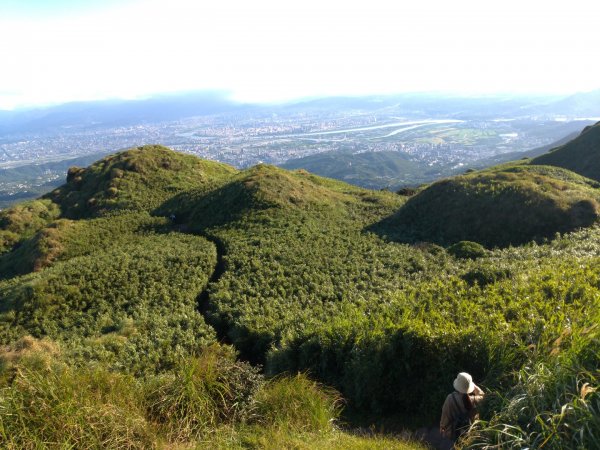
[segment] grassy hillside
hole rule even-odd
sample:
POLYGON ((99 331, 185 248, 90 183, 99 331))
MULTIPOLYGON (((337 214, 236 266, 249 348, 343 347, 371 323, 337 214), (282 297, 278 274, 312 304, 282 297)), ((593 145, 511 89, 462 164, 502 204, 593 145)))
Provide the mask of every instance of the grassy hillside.
POLYGON ((343 152, 328 152, 288 161, 281 166, 287 169, 303 169, 322 176, 336 179, 367 188, 374 189, 388 188, 393 189, 399 186, 420 184, 431 180, 440 174, 427 166, 411 160, 409 155, 401 152, 384 151, 384 152, 351 153, 343 152))
POLYGON ((217 247, 200 236, 181 234, 186 217, 193 218, 198 233, 205 233, 206 224, 224 225, 230 217, 241 218, 247 213, 268 208, 328 208, 345 197, 345 186, 307 174, 292 174, 265 165, 237 175, 235 169, 178 154, 160 147, 144 147, 103 159, 87 169, 71 169, 68 183, 42 200, 19 205, 1 213, 5 247, 0 262, 0 341, 5 347, 0 366, 4 408, 21 411, 19 417, 0 415, 0 443, 12 448, 34 448, 54 442, 61 446, 113 445, 134 448, 161 447, 169 443, 209 441, 219 448, 263 448, 300 447, 309 441, 312 448, 421 448, 416 444, 392 439, 351 436, 332 427, 339 412, 337 395, 308 381, 281 379, 265 386, 256 370, 235 361, 233 351, 215 347, 215 331, 204 319, 207 284, 217 266, 217 247), (292 390, 300 403, 288 407, 292 390), (77 426, 84 417, 88 425, 84 431, 77 426), (176 223, 164 216, 177 213, 176 223), (73 389, 88 386, 75 397, 73 389), (61 417, 61 423, 49 421, 49 417, 61 417), (198 366, 197 374, 187 369, 198 366))
POLYGON ((70 258, 38 273, 26 275, 0 283, 0 296, 2 303, 0 338, 2 342, 8 343, 26 335, 37 337, 48 337, 55 341, 66 342, 74 358, 86 361, 97 359, 109 365, 135 372, 154 371, 173 363, 177 359, 214 340, 214 333, 197 311, 197 298, 204 288, 216 261, 214 246, 199 237, 172 234, 168 235, 131 236, 130 242, 105 250, 95 251, 93 255, 70 258))
POLYGON ((112 446, 134 448, 212 447, 219 448, 420 448, 393 437, 355 436, 339 431, 340 419, 364 426, 393 422, 396 429, 434 424, 457 371, 469 371, 490 394, 483 422, 469 437, 475 445, 535 446, 546 439, 548 448, 567 448, 575 438, 582 449, 597 441, 597 414, 598 386, 597 313, 600 309, 600 228, 596 227, 597 183, 566 170, 544 166, 509 165, 434 184, 409 199, 391 192, 371 191, 310 174, 261 165, 241 172, 157 147, 144 147, 110 157, 83 170, 71 170, 68 183, 41 201, 13 207, 0 215, 3 236, 8 236, 0 262, 0 386, 0 445, 11 448, 112 446), (418 233, 449 229, 462 241, 462 226, 444 213, 459 210, 488 225, 470 228, 470 241, 481 228, 498 241, 478 239, 490 247, 548 236, 555 239, 489 251, 473 243, 444 248, 434 244, 454 242, 447 235, 414 245, 397 242, 396 237, 424 240, 418 233), (549 425, 545 418, 559 416, 565 403, 574 412, 549 425), (518 409, 524 391, 532 394, 528 409, 518 409), (409 211, 412 222, 397 219, 409 211), (553 388, 551 396, 537 380, 553 388), (502 228, 493 224, 504 217, 502 228))
POLYGON ((481 169, 518 160, 520 159, 533 158, 542 155, 555 148, 569 142, 578 136, 580 132, 573 132, 575 133, 570 133, 561 139, 550 144, 528 150, 515 152, 503 153, 490 157, 474 161, 474 162, 468 165, 474 168, 481 169))
POLYGON ((184 190, 210 185, 236 172, 232 167, 219 163, 201 160, 195 157, 178 153, 161 146, 146 146, 106 157, 84 169, 75 167, 70 168, 67 175, 67 183, 44 196, 60 206, 63 216, 73 218, 99 216, 113 210, 147 210, 157 206, 166 199, 184 190))
POLYGON ((548 165, 565 168, 584 176, 600 182, 600 122, 592 126, 587 127, 578 137, 567 143, 551 151, 532 160, 531 164, 548 165))
POLYGON ((488 247, 516 245, 552 237, 557 233, 562 233, 592 225, 598 218, 600 195, 597 183, 562 169, 540 166, 511 164, 451 178, 436 182, 408 200, 397 213, 372 228, 376 231, 385 234, 391 239, 409 242, 427 241, 447 245, 462 241, 475 241, 488 247))

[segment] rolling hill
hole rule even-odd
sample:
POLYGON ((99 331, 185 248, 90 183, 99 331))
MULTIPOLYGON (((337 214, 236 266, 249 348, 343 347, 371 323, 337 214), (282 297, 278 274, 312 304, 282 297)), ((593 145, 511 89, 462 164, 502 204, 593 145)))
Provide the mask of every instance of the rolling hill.
POLYGON ((597 428, 598 342, 600 228, 597 224, 598 183, 563 168, 513 163, 435 183, 408 198, 391 192, 367 190, 305 172, 260 165, 242 171, 156 146, 145 146, 106 157, 88 167, 69 169, 67 183, 44 197, 0 211, 0 387, 0 446, 26 449, 53 443, 73 447, 171 448, 180 445, 226 448, 304 448, 366 448, 421 448, 419 443, 375 436, 359 437, 336 429, 343 403, 343 420, 360 427, 389 423, 411 428, 434 424, 457 371, 468 371, 489 394, 482 422, 469 435, 470 445, 588 448, 600 441, 597 428), (476 241, 490 248, 462 243, 460 248, 439 246, 465 240, 476 241), (548 425, 547 417, 560 418, 548 425))
POLYGON ((416 185, 433 180, 436 176, 435 170, 423 164, 413 161, 410 156, 401 152, 384 151, 380 152, 353 153, 339 152, 326 152, 288 161, 282 167, 288 169, 303 169, 322 176, 336 179, 370 189, 388 188, 393 189, 399 186, 416 185))
POLYGON ((586 127, 578 137, 532 160, 532 164, 550 165, 565 168, 581 175, 595 180, 600 182, 600 122, 592 126, 586 127))
POLYGON ((425 241, 446 245, 462 241, 475 241, 487 247, 517 245, 552 237, 557 233, 563 233, 594 224, 597 220, 600 209, 599 184, 563 169, 531 165, 508 165, 451 178, 434 183, 409 199, 397 213, 380 224, 381 228, 391 237, 408 242, 425 241))
POLYGON ((553 149, 569 142, 578 136, 579 132, 569 134, 563 138, 557 141, 547 145, 528 150, 516 152, 503 153, 490 158, 483 159, 473 162, 470 166, 477 169, 481 169, 521 159, 530 158, 534 158, 544 154, 553 149))

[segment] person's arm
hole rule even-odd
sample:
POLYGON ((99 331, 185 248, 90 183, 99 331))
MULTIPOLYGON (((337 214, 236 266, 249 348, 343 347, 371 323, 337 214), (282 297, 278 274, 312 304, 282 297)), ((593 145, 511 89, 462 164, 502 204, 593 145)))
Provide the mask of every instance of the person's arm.
POLYGON ((441 418, 440 423, 440 434, 445 437, 451 438, 452 431, 451 426, 452 428, 452 420, 450 398, 450 394, 446 399, 443 405, 441 418))
POLYGON ((485 395, 484 391, 476 385, 475 386, 473 392, 470 394, 472 402, 476 405, 482 401, 485 395))

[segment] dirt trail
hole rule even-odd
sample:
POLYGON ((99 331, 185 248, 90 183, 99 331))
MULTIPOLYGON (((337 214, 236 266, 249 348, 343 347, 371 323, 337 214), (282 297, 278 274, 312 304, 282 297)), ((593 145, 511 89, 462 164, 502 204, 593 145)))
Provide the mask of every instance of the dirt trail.
POLYGON ((203 237, 215 245, 217 260, 213 271, 205 288, 198 297, 198 309, 205 317, 208 310, 209 304, 209 292, 211 284, 218 282, 225 271, 225 263, 223 257, 225 253, 225 247, 220 240, 203 235, 203 237))
POLYGON ((200 235, 215 245, 217 260, 213 271, 205 288, 197 297, 197 309, 203 316, 206 322, 214 328, 217 334, 218 340, 223 343, 230 344, 232 343, 227 333, 226 327, 222 326, 222 324, 216 323, 213 317, 209 314, 210 304, 210 292, 212 285, 220 280, 226 269, 226 264, 224 260, 224 255, 226 254, 225 245, 217 238, 204 234, 200 235))

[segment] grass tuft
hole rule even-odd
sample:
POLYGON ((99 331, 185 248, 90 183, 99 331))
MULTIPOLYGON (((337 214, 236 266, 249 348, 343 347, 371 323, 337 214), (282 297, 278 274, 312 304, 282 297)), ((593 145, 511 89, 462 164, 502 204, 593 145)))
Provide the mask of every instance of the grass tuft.
POLYGON ((270 381, 257 395, 256 413, 262 423, 271 427, 290 427, 298 431, 317 432, 325 432, 331 430, 341 411, 341 396, 334 390, 326 388, 311 380, 305 374, 297 374, 296 376, 276 378, 270 381))

